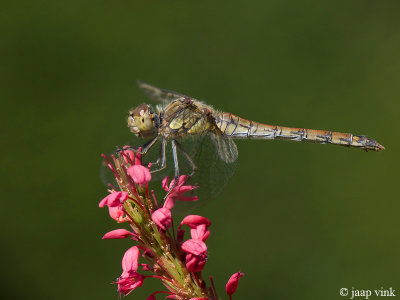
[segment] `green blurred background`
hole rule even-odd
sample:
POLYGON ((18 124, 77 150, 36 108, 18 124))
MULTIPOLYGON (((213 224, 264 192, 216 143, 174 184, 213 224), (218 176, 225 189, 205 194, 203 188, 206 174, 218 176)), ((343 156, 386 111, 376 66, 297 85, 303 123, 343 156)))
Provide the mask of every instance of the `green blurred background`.
MULTIPOLYGON (((219 293, 223 297, 225 283, 232 273, 242 270, 246 275, 241 279, 235 299, 344 299, 339 296, 339 288, 371 289, 390 288, 400 290, 399 189, 400 32, 400 1, 132 1, 37 1, 3 2, 0 16, 1 138, 2 229, 1 233, 2 299, 117 299, 116 287, 109 284, 121 273, 120 261, 124 252, 133 243, 123 240, 101 241, 103 233, 119 227, 97 203, 107 193, 99 178, 100 154, 128 141, 136 143, 125 124, 128 109, 145 100, 135 84, 137 79, 203 99, 215 107, 247 118, 272 124, 367 134, 387 147, 381 154, 340 147, 278 141, 239 141, 239 163, 235 174, 221 195, 215 200, 193 212, 212 219, 208 262, 204 274, 213 274, 219 293)), ((157 281, 150 279, 129 298, 144 299, 153 291, 161 288, 157 281)))

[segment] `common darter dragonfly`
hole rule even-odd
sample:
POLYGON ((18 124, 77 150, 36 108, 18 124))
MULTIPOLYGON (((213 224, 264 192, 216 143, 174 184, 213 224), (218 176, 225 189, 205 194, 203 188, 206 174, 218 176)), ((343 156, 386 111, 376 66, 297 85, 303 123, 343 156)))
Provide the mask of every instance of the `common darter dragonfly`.
POLYGON ((148 156, 148 162, 152 162, 151 173, 162 173, 168 165, 175 178, 182 174, 186 174, 195 179, 194 183, 200 182, 200 187, 207 191, 208 195, 217 193, 222 189, 233 173, 238 155, 238 151, 234 139, 265 139, 269 140, 278 139, 293 141, 313 142, 323 144, 332 144, 374 151, 380 151, 386 149, 376 141, 365 136, 330 131, 288 127, 269 125, 247 120, 233 114, 219 111, 201 101, 180 93, 168 90, 160 89, 149 84, 138 81, 139 88, 151 99, 157 101, 158 105, 154 109, 151 105, 144 103, 129 111, 127 121, 129 129, 138 137, 150 140, 140 148, 144 158, 148 156), (147 155, 156 145, 160 145, 156 155, 147 155), (199 172, 201 176, 196 178, 199 172))

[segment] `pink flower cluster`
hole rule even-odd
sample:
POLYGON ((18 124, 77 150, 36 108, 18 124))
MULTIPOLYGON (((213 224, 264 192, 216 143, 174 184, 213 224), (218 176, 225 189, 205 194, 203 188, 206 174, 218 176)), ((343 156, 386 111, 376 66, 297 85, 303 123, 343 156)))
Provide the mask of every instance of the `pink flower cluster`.
MULTIPOLYGON (((189 176, 184 175, 170 181, 168 177, 164 178, 161 185, 167 193, 163 206, 159 206, 153 191, 149 191, 148 183, 151 179, 151 173, 148 167, 142 165, 140 155, 130 150, 125 150, 110 158, 104 157, 108 166, 114 174, 120 189, 111 186, 110 194, 100 201, 99 207, 107 206, 111 217, 119 223, 126 222, 130 225, 132 231, 124 229, 116 229, 105 234, 102 239, 120 239, 129 238, 139 243, 126 251, 122 260, 122 273, 116 282, 120 296, 127 295, 137 288, 143 285, 145 278, 159 278, 168 291, 157 291, 148 296, 148 300, 156 299, 156 294, 165 293, 166 299, 187 300, 214 300, 218 299, 212 277, 210 277, 212 286, 208 288, 201 274, 207 262, 207 247, 205 243, 210 235, 210 220, 204 217, 196 215, 189 215, 183 218, 175 233, 173 225, 172 209, 178 201, 198 201, 198 196, 188 196, 187 194, 198 187, 185 184, 189 176), (191 238, 184 241, 185 230, 183 226, 189 227, 191 238), (140 269, 144 271, 150 271, 154 275, 145 275, 140 273, 140 269), (146 263, 139 264, 139 256, 145 259, 146 263)), ((226 285, 226 292, 230 299, 236 290, 239 278, 244 274, 239 272, 233 274, 226 285)))

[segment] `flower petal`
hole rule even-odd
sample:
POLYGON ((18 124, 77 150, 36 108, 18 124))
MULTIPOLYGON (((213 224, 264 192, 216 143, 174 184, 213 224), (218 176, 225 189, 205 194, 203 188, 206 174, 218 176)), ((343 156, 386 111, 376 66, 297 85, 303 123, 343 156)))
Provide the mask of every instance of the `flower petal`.
POLYGON ((196 255, 206 254, 207 250, 207 246, 206 245, 203 241, 195 239, 189 239, 182 244, 181 248, 186 252, 196 255))
POLYGON ((191 235, 192 239, 195 239, 202 240, 204 243, 210 235, 210 230, 208 230, 205 224, 202 224, 193 229, 192 227, 191 231, 191 235))
POLYGON ((132 236, 135 234, 125 229, 117 229, 106 233, 102 238, 103 239, 124 239, 130 236, 132 236))
POLYGON ((122 260, 122 264, 123 274, 125 273, 136 272, 138 268, 138 261, 140 252, 138 247, 137 246, 133 246, 126 251, 122 260))
POLYGON ((120 205, 116 207, 109 207, 109 214, 111 218, 115 220, 119 223, 125 222, 127 220, 124 218, 125 212, 120 205))
POLYGON ((169 177, 167 175, 162 181, 162 188, 166 191, 170 190, 169 189, 168 182, 169 181, 169 177))
POLYGON ((130 167, 129 167, 127 172, 128 172, 129 175, 136 184, 143 185, 148 183, 151 179, 151 174, 148 168, 145 167, 141 165, 134 165, 130 167))
POLYGON ((181 221, 181 225, 185 224, 191 228, 195 228, 200 225, 205 224, 208 228, 211 224, 211 221, 208 219, 204 217, 197 215, 188 215, 181 221))
POLYGON ((99 207, 105 207, 103 206, 114 207, 120 206, 128 199, 129 195, 127 192, 123 192, 119 191, 117 192, 113 192, 101 200, 99 204, 99 207))
POLYGON ((171 211, 168 209, 163 207, 158 209, 152 213, 152 219, 161 229, 165 231, 166 229, 170 227, 172 219, 171 216, 171 211))

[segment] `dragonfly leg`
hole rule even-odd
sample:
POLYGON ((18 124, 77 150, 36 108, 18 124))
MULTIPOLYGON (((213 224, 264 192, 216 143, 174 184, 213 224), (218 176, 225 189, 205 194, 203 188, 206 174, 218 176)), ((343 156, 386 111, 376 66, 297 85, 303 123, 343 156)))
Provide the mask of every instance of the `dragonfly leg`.
POLYGON ((165 169, 166 165, 166 143, 167 143, 165 138, 163 138, 161 143, 160 156, 156 163, 156 164, 160 164, 161 161, 161 164, 159 168, 152 170, 151 169, 151 173, 159 172, 160 171, 164 169, 165 169))
POLYGON ((140 148, 134 148, 130 146, 126 147, 122 148, 124 149, 118 148, 116 149, 115 153, 117 154, 125 150, 131 150, 138 154, 144 155, 145 154, 155 145, 159 138, 159 135, 158 135, 153 139, 151 140, 146 143, 141 147, 139 147, 143 149, 141 150, 138 149, 140 148))
POLYGON ((177 152, 177 142, 174 140, 172 140, 171 145, 172 143, 172 147, 174 163, 175 175, 174 174, 175 181, 177 181, 179 177, 179 166, 177 152))
POLYGON ((192 171, 190 175, 189 173, 189 178, 193 176, 196 172, 197 171, 197 167, 195 163, 193 161, 189 154, 186 152, 178 141, 174 141, 176 142, 176 145, 185 157, 191 166, 192 167, 192 171))
POLYGON ((161 146, 159 152, 159 156, 156 162, 152 163, 152 165, 154 165, 161 166, 159 165, 163 163, 162 162, 166 163, 166 153, 165 155, 166 151, 165 150, 166 146, 161 146))
POLYGON ((169 189, 167 193, 164 197, 163 202, 165 201, 171 192, 178 182, 179 176, 179 166, 177 152, 177 147, 176 143, 178 143, 174 140, 171 141, 172 147, 173 156, 175 173, 174 176, 174 182, 172 186, 169 189))

